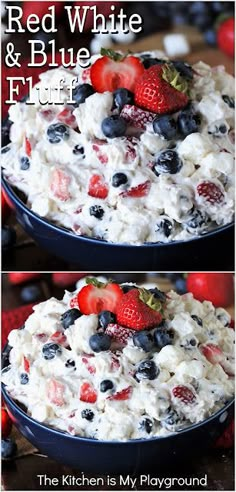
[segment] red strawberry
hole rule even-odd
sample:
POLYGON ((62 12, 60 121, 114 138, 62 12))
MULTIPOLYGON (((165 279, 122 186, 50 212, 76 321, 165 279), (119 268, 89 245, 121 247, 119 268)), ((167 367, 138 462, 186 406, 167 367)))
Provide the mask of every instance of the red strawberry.
POLYGON ((125 328, 117 324, 109 324, 106 329, 106 334, 107 334, 112 337, 113 342, 114 341, 122 344, 125 345, 127 344, 128 339, 133 337, 133 330, 125 328))
POLYGON ((92 146, 93 149, 96 153, 98 160, 103 164, 107 164, 108 162, 108 157, 106 153, 104 152, 102 152, 101 147, 98 143, 94 143, 92 146))
POLYGON ((31 372, 30 371, 30 363, 28 359, 24 356, 23 355, 23 359, 24 371, 27 373, 31 372))
POLYGON ((41 274, 36 272, 28 272, 30 273, 24 272, 10 272, 12 273, 8 273, 8 279, 11 284, 16 285, 30 281, 34 279, 37 279, 41 277, 41 274))
POLYGON ((112 395, 111 395, 106 399, 111 400, 126 400, 130 398, 133 390, 132 386, 130 386, 112 395))
POLYGON ((125 197, 139 197, 139 198, 147 196, 150 190, 151 186, 151 182, 148 180, 143 183, 140 184, 135 187, 129 189, 119 194, 121 195, 118 196, 125 197))
POLYGON ((78 296, 75 297, 70 300, 70 308, 75 308, 79 309, 78 296))
POLYGON ((123 295, 123 291, 119 285, 115 283, 110 283, 106 284, 99 282, 95 279, 88 279, 86 282, 90 284, 83 287, 78 294, 78 302, 80 311, 84 314, 97 314, 104 310, 108 310, 114 313, 116 312, 117 305, 119 301, 123 295))
POLYGON ((81 273, 59 272, 55 272, 53 273, 52 274, 52 278, 53 284, 62 287, 66 287, 74 284, 79 280, 85 276, 86 276, 86 273, 81 273))
POLYGON ((216 447, 227 449, 235 447, 234 446, 234 442, 235 424, 234 419, 232 419, 232 420, 224 432, 218 439, 215 444, 215 448, 216 447))
POLYGON ((2 435, 2 439, 6 439, 10 434, 12 427, 12 422, 10 418, 6 409, 2 407, 1 410, 1 423, 2 435))
POLYGON ((2 218, 2 222, 4 222, 6 218, 7 218, 10 213, 11 209, 8 204, 5 193, 2 189, 1 191, 1 202, 2 218))
POLYGON ((50 188, 54 196, 62 201, 66 201, 71 198, 68 188, 71 180, 69 176, 59 168, 57 168, 53 170, 53 171, 51 179, 51 183, 50 188))
POLYGON ((16 329, 22 326, 26 320, 33 311, 32 307, 36 304, 29 304, 24 306, 23 306, 13 309, 5 311, 2 312, 2 346, 4 346, 7 340, 7 336, 12 329, 16 329))
POLYGON ((25 151, 27 156, 30 157, 31 157, 31 150, 32 152, 31 144, 28 138, 26 136, 25 138, 25 151))
POLYGON ((80 400, 87 403, 95 403, 97 399, 97 394, 93 386, 89 383, 86 383, 86 382, 82 384, 80 390, 80 400))
POLYGON ((50 402, 58 406, 63 406, 65 402, 63 397, 65 389, 65 386, 61 383, 55 379, 51 379, 48 383, 47 385, 46 392, 48 398, 50 402))
POLYGON ((120 365, 119 358, 117 357, 113 354, 111 358, 111 366, 110 368, 112 372, 113 372, 117 371, 120 367, 120 365))
POLYGON ((88 354, 86 357, 82 357, 82 361, 85 365, 87 369, 90 374, 94 374, 96 373, 96 369, 95 366, 94 366, 89 362, 89 358, 91 358, 90 354, 89 356, 88 354))
POLYGON ((132 289, 132 290, 123 295, 120 300, 117 307, 117 321, 119 324, 132 329, 138 331, 145 329, 151 328, 158 325, 162 320, 162 316, 160 312, 161 307, 161 303, 152 298, 154 296, 144 289, 141 290, 137 289, 132 289), (154 307, 152 309, 148 303, 154 307))
POLYGON ((126 120, 128 124, 136 128, 139 128, 143 130, 145 129, 147 124, 152 122, 156 116, 156 114, 142 109, 136 106, 132 105, 126 105, 122 108, 121 115, 125 120, 126 120))
POLYGON ((119 88, 125 88, 131 91, 134 91, 135 84, 144 71, 144 67, 140 59, 134 56, 123 56, 111 50, 104 50, 100 53, 107 55, 100 58, 91 66, 90 74, 91 82, 95 90, 101 93, 107 91, 113 92, 115 90, 119 88))
POLYGON ((228 55, 233 58, 234 57, 235 37, 234 31, 235 27, 234 23, 235 25, 234 17, 230 17, 222 22, 219 26, 219 27, 217 31, 217 40, 218 46, 222 51, 228 55))
POLYGON ((53 121, 53 120, 56 116, 56 112, 55 110, 51 110, 47 109, 49 110, 43 110, 39 111, 39 113, 38 114, 45 120, 49 122, 53 121))
POLYGON ((196 398, 195 394, 193 393, 191 389, 190 389, 186 386, 182 385, 178 385, 172 389, 172 393, 174 397, 178 399, 185 404, 191 404, 195 402, 196 398))
POLYGON ((201 351, 202 353, 211 364, 215 364, 222 363, 223 359, 224 361, 224 356, 220 348, 216 345, 209 343, 210 344, 202 345, 201 347, 201 351))
POLYGON ((234 278, 232 273, 204 273, 199 272, 188 274, 187 279, 187 290, 192 293, 195 298, 201 302, 205 300, 211 301, 215 307, 225 307, 229 306, 233 303, 234 299, 234 278))
POLYGON ((155 65, 146 70, 143 74, 137 81, 135 87, 135 104, 143 108, 159 114, 172 113, 181 109, 187 105, 189 99, 186 93, 181 91, 187 91, 187 82, 181 79, 181 77, 175 69, 170 65, 164 64, 162 65, 155 65))
POLYGON ((89 84, 91 83, 90 72, 91 67, 89 67, 83 70, 81 78, 82 78, 83 83, 89 83, 89 84))
POLYGON ((67 338, 66 337, 62 332, 58 331, 55 332, 55 333, 50 336, 50 340, 53 342, 60 344, 64 346, 68 346, 67 338))
POLYGON ((230 328, 233 328, 231 329, 235 330, 235 321, 236 320, 232 319, 231 318, 230 325, 229 324, 230 328))
POLYGON ((57 118, 60 122, 64 123, 72 128, 76 128, 78 126, 76 120, 75 116, 72 113, 73 110, 69 108, 65 108, 64 110, 60 112, 57 116, 57 118))
POLYGON ((34 2, 33 7, 32 9, 32 5, 28 1, 24 1, 23 4, 23 9, 22 22, 23 26, 26 26, 28 19, 29 15, 33 14, 38 16, 41 21, 42 17, 46 14, 50 14, 48 13, 52 12, 47 9, 51 6, 55 6, 55 15, 58 16, 63 12, 63 2, 52 2, 48 1, 38 2, 34 2))
POLYGON ((217 204, 221 204, 224 200, 224 194, 220 188, 219 186, 218 186, 214 183, 210 181, 204 181, 200 183, 199 183, 197 187, 197 194, 205 199, 205 201, 214 205, 217 204))
POLYGON ((94 174, 90 179, 89 183, 89 187, 88 194, 93 197, 97 198, 104 199, 107 197, 108 193, 108 187, 104 180, 104 178, 100 175, 94 174))

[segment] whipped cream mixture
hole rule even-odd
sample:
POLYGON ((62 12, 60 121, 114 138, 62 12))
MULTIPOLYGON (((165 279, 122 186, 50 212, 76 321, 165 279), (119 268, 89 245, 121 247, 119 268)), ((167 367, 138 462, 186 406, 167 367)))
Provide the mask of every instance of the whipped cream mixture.
MULTIPOLYGON (((154 132, 153 123, 156 114, 127 104, 122 108, 120 114, 126 120, 127 127, 124 135, 109 139, 103 134, 102 123, 105 118, 119 113, 119 109, 114 106, 113 92, 93 93, 87 97, 83 103, 73 106, 67 104, 69 93, 67 87, 73 77, 78 76, 78 84, 91 83, 89 69, 83 70, 79 66, 73 70, 60 68, 43 73, 30 98, 36 101, 32 106, 22 102, 10 107, 9 118, 13 122, 10 132, 11 143, 2 150, 2 164, 7 181, 27 195, 27 206, 37 214, 80 235, 100 238, 109 242, 139 244, 146 242, 164 242, 189 239, 232 221, 234 210, 234 143, 234 80, 221 65, 213 68, 202 62, 192 65, 192 79, 190 85, 191 110, 196 113, 199 123, 198 130, 185 136, 178 133, 171 139, 154 132), (39 105, 36 88, 41 87, 41 93, 47 95, 46 88, 51 87, 57 101, 58 91, 53 91, 62 77, 65 82, 61 96, 65 103, 61 105, 39 105), (175 172, 168 172, 168 160, 174 150, 178 164, 175 172), (143 196, 129 194, 130 190, 143 190, 143 196), (164 168, 154 164, 161 158, 164 168), (59 135, 55 129, 56 124, 60 124, 59 135), (121 172, 124 178, 113 178, 121 172), (92 177, 93 193, 89 192, 92 177)), ((150 57, 167 59, 162 52, 155 51, 135 55, 142 59, 150 57)), ((92 65, 100 55, 91 57, 92 65)), ((179 111, 172 116, 177 121, 179 111)))
POLYGON ((61 301, 52 298, 35 306, 34 311, 21 330, 12 330, 8 338, 10 346, 10 365, 3 370, 2 379, 7 391, 13 399, 24 404, 30 416, 43 423, 71 434, 104 440, 125 440, 167 435, 204 420, 221 408, 232 398, 234 391, 234 331, 230 326, 230 315, 223 309, 214 307, 210 301, 199 302, 189 293, 181 296, 172 291, 167 294, 163 323, 157 328, 150 330, 153 335, 156 329, 168 333, 169 341, 161 338, 155 348, 146 351, 134 343, 134 334, 141 333, 110 323, 106 329, 112 340, 110 349, 98 352, 93 350, 89 340, 98 330, 98 314, 81 315, 65 329, 61 321, 66 318, 64 313, 71 309, 76 294, 66 292, 61 301))

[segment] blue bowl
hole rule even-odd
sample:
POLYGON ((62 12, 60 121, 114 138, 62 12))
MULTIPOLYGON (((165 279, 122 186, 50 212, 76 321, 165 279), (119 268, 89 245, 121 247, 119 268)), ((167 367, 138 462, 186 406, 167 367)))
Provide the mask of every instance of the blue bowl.
MULTIPOLYGON (((180 462, 191 460, 198 455, 203 455, 222 433, 234 416, 234 400, 227 403, 221 410, 202 422, 191 426, 177 433, 165 437, 135 440, 130 440, 125 442, 113 441, 103 441, 75 436, 51 428, 38 422, 32 418, 11 398, 2 383, 2 395, 11 418, 18 430, 39 450, 51 458, 73 468, 78 468, 84 472, 91 472, 99 474, 128 474, 147 473, 153 471, 157 472, 165 467, 172 468, 180 462)), ((3 352, 3 368, 8 364, 9 351, 5 348, 3 352)))
POLYGON ((72 232, 62 227, 55 225, 31 211, 19 197, 3 177, 2 186, 8 198, 9 204, 16 214, 16 218, 26 232, 44 249, 70 263, 78 264, 80 268, 89 271, 148 271, 153 270, 166 271, 223 270, 234 270, 234 225, 230 224, 216 229, 206 234, 187 241, 178 241, 166 244, 162 243, 147 243, 139 246, 124 244, 115 244, 100 240, 76 235, 72 232))

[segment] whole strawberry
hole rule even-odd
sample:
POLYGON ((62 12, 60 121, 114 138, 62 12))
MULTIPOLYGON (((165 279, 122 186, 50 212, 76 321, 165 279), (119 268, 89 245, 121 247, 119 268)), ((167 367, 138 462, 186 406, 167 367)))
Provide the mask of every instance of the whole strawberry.
POLYGON ((123 295, 119 302, 117 306, 117 322, 121 325, 139 331, 145 329, 151 328, 158 325, 162 320, 162 316, 161 312, 162 306, 161 302, 155 299, 152 293, 144 289, 132 289, 132 290, 123 295))
POLYGON ((217 32, 217 41, 219 49, 228 55, 233 58, 234 57, 235 41, 235 24, 234 17, 232 17, 225 19, 219 26, 217 32))
POLYGON ((198 272, 188 274, 187 281, 187 290, 192 293, 195 298, 201 302, 205 300, 211 301, 215 307, 225 307, 229 306, 233 303, 234 297, 234 281, 233 274, 229 273, 202 273, 198 272))
POLYGON ((142 76, 137 81, 135 87, 135 104, 140 107, 159 114, 172 113, 185 107, 188 103, 189 99, 187 95, 188 87, 188 83, 177 71, 172 64, 158 64, 160 65, 155 65, 146 70, 142 76))

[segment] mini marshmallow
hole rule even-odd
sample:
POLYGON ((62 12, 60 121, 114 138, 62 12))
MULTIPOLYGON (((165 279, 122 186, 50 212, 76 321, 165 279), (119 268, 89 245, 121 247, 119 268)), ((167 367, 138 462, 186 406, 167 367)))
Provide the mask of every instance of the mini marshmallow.
POLYGON ((171 57, 182 56, 186 55, 191 52, 190 46, 186 37, 182 34, 169 34, 165 36, 164 35, 163 43, 166 54, 171 58, 171 57))

